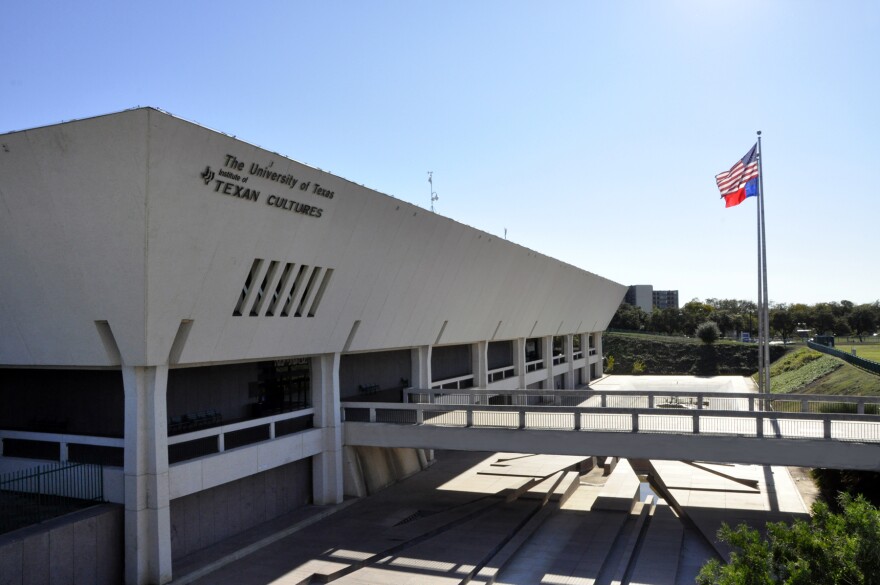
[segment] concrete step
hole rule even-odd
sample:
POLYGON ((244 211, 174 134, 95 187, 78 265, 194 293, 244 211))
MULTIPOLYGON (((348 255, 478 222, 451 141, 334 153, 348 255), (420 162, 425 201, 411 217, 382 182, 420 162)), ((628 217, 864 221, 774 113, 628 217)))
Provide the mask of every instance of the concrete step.
POLYGON ((544 506, 523 525, 500 550, 485 563, 468 583, 472 585, 492 585, 503 568, 508 565, 524 545, 543 524, 549 518, 559 509, 555 504, 549 504, 544 506))
POLYGON ((681 553, 684 531, 684 526, 667 505, 659 505, 652 516, 636 559, 634 569, 629 580, 629 585, 675 585, 677 578, 678 566, 681 553))
POLYGON ((578 489, 580 477, 579 473, 575 471, 563 472, 561 480, 559 474, 552 475, 531 488, 520 497, 527 499, 543 499, 545 498, 560 505, 564 504, 573 493, 578 489))
POLYGON ((369 583, 377 585, 396 585, 407 579, 412 583, 428 584, 435 583, 460 583, 471 577, 473 572, 497 554, 511 537, 515 536, 520 527, 524 526, 535 511, 537 503, 517 501, 512 503, 501 503, 471 521, 462 523, 415 544, 404 546, 381 558, 367 563, 361 568, 331 581, 340 585, 351 585, 369 583))

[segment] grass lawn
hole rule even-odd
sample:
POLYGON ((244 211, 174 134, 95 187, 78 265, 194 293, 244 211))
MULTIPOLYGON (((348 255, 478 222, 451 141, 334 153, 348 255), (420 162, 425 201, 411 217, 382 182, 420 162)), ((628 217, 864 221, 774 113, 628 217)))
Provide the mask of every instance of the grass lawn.
POLYGON ((852 349, 856 349, 856 353, 858 357, 874 361, 880 363, 880 343, 865 343, 861 344, 836 344, 834 348, 850 354, 852 349))

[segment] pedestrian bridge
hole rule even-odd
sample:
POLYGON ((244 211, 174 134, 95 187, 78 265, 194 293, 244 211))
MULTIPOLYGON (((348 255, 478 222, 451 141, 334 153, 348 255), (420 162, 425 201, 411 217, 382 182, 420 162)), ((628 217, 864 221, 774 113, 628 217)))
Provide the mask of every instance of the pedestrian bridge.
POLYGON ((616 456, 628 458, 815 467, 880 471, 880 397, 864 397, 677 391, 548 391, 532 390, 493 392, 480 391, 447 393, 435 390, 410 390, 404 394, 405 403, 343 402, 344 442, 348 445, 552 454, 616 456))

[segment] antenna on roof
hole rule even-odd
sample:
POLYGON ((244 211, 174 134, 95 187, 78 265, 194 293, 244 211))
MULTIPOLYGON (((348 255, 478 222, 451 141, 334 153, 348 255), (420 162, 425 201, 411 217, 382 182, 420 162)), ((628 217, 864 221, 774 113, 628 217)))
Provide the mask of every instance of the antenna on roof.
POLYGON ((434 202, 438 200, 439 198, 437 194, 433 189, 432 177, 433 173, 432 171, 428 171, 428 181, 430 185, 430 191, 431 211, 434 212, 434 202))

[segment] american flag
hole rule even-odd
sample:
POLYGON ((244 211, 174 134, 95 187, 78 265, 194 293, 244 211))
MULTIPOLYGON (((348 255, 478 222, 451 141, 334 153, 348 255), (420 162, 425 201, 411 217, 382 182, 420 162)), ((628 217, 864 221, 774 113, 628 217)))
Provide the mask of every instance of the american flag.
POLYGON ((728 207, 737 205, 750 196, 757 195, 757 179, 759 172, 757 149, 756 143, 741 160, 737 161, 735 165, 729 170, 716 175, 716 181, 722 197, 726 199, 728 207))

